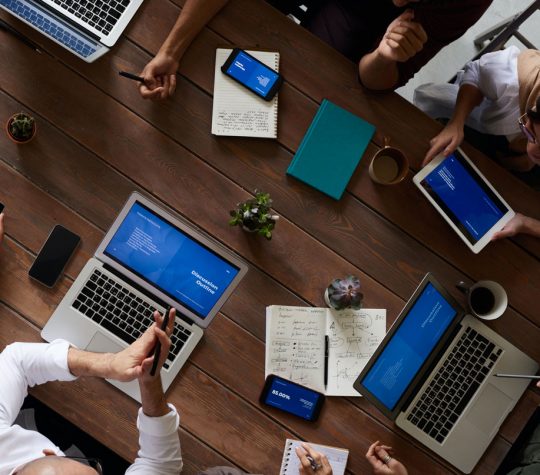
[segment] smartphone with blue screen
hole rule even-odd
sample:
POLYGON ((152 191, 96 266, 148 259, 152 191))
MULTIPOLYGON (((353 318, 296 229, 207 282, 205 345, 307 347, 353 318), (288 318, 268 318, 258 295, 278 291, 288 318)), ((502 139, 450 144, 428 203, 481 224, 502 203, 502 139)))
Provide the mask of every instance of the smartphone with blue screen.
POLYGON ((318 418, 325 400, 325 396, 321 393, 301 385, 274 375, 269 375, 266 380, 263 390, 260 397, 260 402, 266 405, 277 408, 294 415, 309 421, 314 421, 318 418))
POLYGON ((222 72, 266 101, 270 101, 274 96, 284 80, 281 75, 248 53, 236 47, 221 68, 222 72))

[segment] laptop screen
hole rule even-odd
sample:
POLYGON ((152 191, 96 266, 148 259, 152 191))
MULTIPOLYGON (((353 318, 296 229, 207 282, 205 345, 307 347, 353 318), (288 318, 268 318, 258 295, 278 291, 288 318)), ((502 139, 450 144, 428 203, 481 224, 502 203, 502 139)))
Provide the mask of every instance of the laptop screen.
POLYGON ((376 361, 365 375, 362 381, 363 386, 387 408, 392 411, 420 369, 451 323, 458 312, 430 282, 424 289, 403 319, 399 327, 387 342, 385 348, 379 355, 376 361))
POLYGON ((509 210, 464 158, 456 151, 444 160, 430 173, 421 182, 421 186, 425 189, 451 220, 472 244, 476 244, 509 210))
POLYGON ((201 318, 205 318, 234 279, 239 269, 150 210, 140 203, 135 202, 104 250, 104 254, 130 270, 175 300, 180 302, 201 318))

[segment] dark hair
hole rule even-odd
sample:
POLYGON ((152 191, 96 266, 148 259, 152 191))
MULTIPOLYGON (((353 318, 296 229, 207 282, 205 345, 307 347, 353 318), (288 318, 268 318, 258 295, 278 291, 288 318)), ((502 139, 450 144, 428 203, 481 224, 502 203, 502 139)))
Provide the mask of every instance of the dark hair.
POLYGON ((540 123, 540 96, 536 99, 536 103, 534 108, 529 108, 527 111, 527 115, 532 122, 536 123, 540 123))

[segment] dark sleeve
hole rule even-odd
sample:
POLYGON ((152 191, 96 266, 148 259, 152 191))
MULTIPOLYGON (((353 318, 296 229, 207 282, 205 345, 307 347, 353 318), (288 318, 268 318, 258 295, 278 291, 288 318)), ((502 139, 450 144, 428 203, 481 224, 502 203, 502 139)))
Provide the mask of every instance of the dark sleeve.
POLYGON ((483 14, 491 4, 493 0, 443 0, 445 3, 437 5, 437 1, 433 4, 419 5, 415 10, 415 20, 421 24, 426 32, 428 39, 422 50, 407 62, 398 63, 399 79, 398 87, 403 85, 445 46, 462 36, 483 14))

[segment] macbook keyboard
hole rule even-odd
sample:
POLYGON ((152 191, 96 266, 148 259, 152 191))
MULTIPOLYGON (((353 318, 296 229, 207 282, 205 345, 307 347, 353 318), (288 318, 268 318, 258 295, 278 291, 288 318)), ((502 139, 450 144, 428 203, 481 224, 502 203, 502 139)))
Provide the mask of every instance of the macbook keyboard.
POLYGON ((443 443, 452 428, 502 353, 502 349, 498 347, 469 326, 463 334, 418 401, 407 417, 409 421, 438 442, 443 443))
POLYGON ((65 10, 74 15, 95 29, 105 34, 109 33, 117 22, 129 4, 131 0, 53 0, 56 4, 60 6, 65 10))
MULTIPOLYGON (((130 344, 140 337, 145 330, 154 322, 153 315, 155 308, 148 302, 144 300, 98 269, 94 270, 71 306, 104 328, 110 331, 124 341, 130 344)), ((191 334, 190 330, 180 325, 177 320, 171 338, 172 343, 168 359, 164 364, 164 368, 168 369, 171 363, 178 354, 191 334)))

